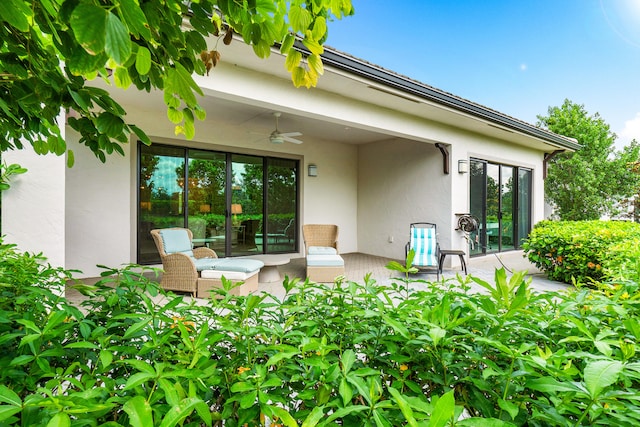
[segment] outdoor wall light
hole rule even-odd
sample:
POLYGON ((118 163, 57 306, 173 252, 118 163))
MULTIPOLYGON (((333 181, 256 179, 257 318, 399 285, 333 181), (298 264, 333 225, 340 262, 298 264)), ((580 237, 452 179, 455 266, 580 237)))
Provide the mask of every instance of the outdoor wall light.
POLYGON ((465 174, 469 172, 469 166, 467 160, 459 160, 458 163, 458 172, 461 174, 465 174))
POLYGON ((311 177, 317 177, 318 175, 317 166, 314 164, 309 164, 308 167, 308 176, 311 177))

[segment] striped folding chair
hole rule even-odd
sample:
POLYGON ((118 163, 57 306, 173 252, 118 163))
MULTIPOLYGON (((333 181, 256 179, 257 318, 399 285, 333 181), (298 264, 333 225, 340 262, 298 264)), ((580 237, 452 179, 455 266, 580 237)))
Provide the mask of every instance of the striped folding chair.
POLYGON ((410 239, 406 246, 405 258, 411 249, 414 249, 415 255, 412 266, 417 268, 423 272, 435 272, 438 281, 439 279, 439 245, 437 241, 437 237, 436 224, 423 222, 410 224, 410 239))

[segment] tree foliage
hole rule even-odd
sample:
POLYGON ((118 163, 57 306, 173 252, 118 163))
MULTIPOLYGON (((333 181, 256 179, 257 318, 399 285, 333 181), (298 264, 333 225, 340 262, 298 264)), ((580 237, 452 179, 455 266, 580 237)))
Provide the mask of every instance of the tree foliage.
POLYGON ((196 0, 187 2, 180 0, 2 0, 0 6, 0 151, 22 148, 28 142, 38 154, 68 154, 68 163, 73 165, 73 156, 59 130, 60 111, 73 112, 67 123, 81 135, 80 142, 89 147, 102 162, 112 152, 125 153, 121 145, 128 142, 131 132, 148 144, 149 140, 143 130, 125 120, 126 111, 106 91, 90 85, 93 79, 100 78, 125 89, 134 86, 139 90, 162 89, 170 120, 176 124, 175 131, 189 138, 194 137, 194 120, 206 117, 196 98, 203 93, 192 77, 193 72, 204 76, 221 59, 217 42, 232 43, 234 33, 240 35, 259 57, 267 57, 274 45, 279 44, 281 52, 287 56, 286 65, 296 86, 312 87, 323 72, 321 56, 327 35, 327 20, 353 14, 350 0, 196 0), (305 57, 293 44, 300 39, 310 53, 305 57), (215 46, 208 46, 207 37, 214 37, 215 46))
POLYGON ((638 174, 633 171, 633 165, 637 163, 640 153, 640 148, 635 140, 619 152, 614 147, 616 136, 598 113, 590 116, 583 106, 566 99, 562 106, 549 108, 547 116, 538 116, 538 125, 546 128, 555 133, 576 139, 582 148, 575 152, 558 154, 550 161, 545 186, 546 199, 554 206, 557 217, 563 220, 594 220, 606 216, 618 216, 621 201, 637 192, 640 181, 638 174))

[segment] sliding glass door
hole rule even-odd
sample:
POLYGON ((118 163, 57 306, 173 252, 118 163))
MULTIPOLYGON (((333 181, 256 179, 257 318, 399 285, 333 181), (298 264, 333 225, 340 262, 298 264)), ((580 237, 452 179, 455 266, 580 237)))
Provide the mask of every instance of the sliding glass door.
POLYGON ((149 232, 154 228, 187 227, 192 231, 194 246, 206 246, 214 249, 219 256, 233 256, 270 253, 295 252, 298 246, 297 224, 298 204, 298 160, 293 160, 155 145, 148 147, 140 144, 139 155, 138 232, 138 264, 160 263, 159 255, 149 232))
POLYGON ((470 202, 471 214, 477 217, 480 223, 479 230, 471 234, 470 245, 470 254, 475 255, 516 249, 520 247, 522 239, 526 238, 531 228, 531 191, 532 173, 531 169, 493 163, 479 159, 471 159, 470 178, 470 202))

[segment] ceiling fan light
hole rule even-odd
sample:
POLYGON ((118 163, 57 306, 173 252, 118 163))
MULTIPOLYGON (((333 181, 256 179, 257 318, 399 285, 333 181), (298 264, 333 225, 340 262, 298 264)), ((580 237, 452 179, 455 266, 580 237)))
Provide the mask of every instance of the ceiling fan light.
POLYGON ((271 143, 278 144, 282 144, 284 143, 284 139, 280 136, 271 136, 270 141, 271 143))

